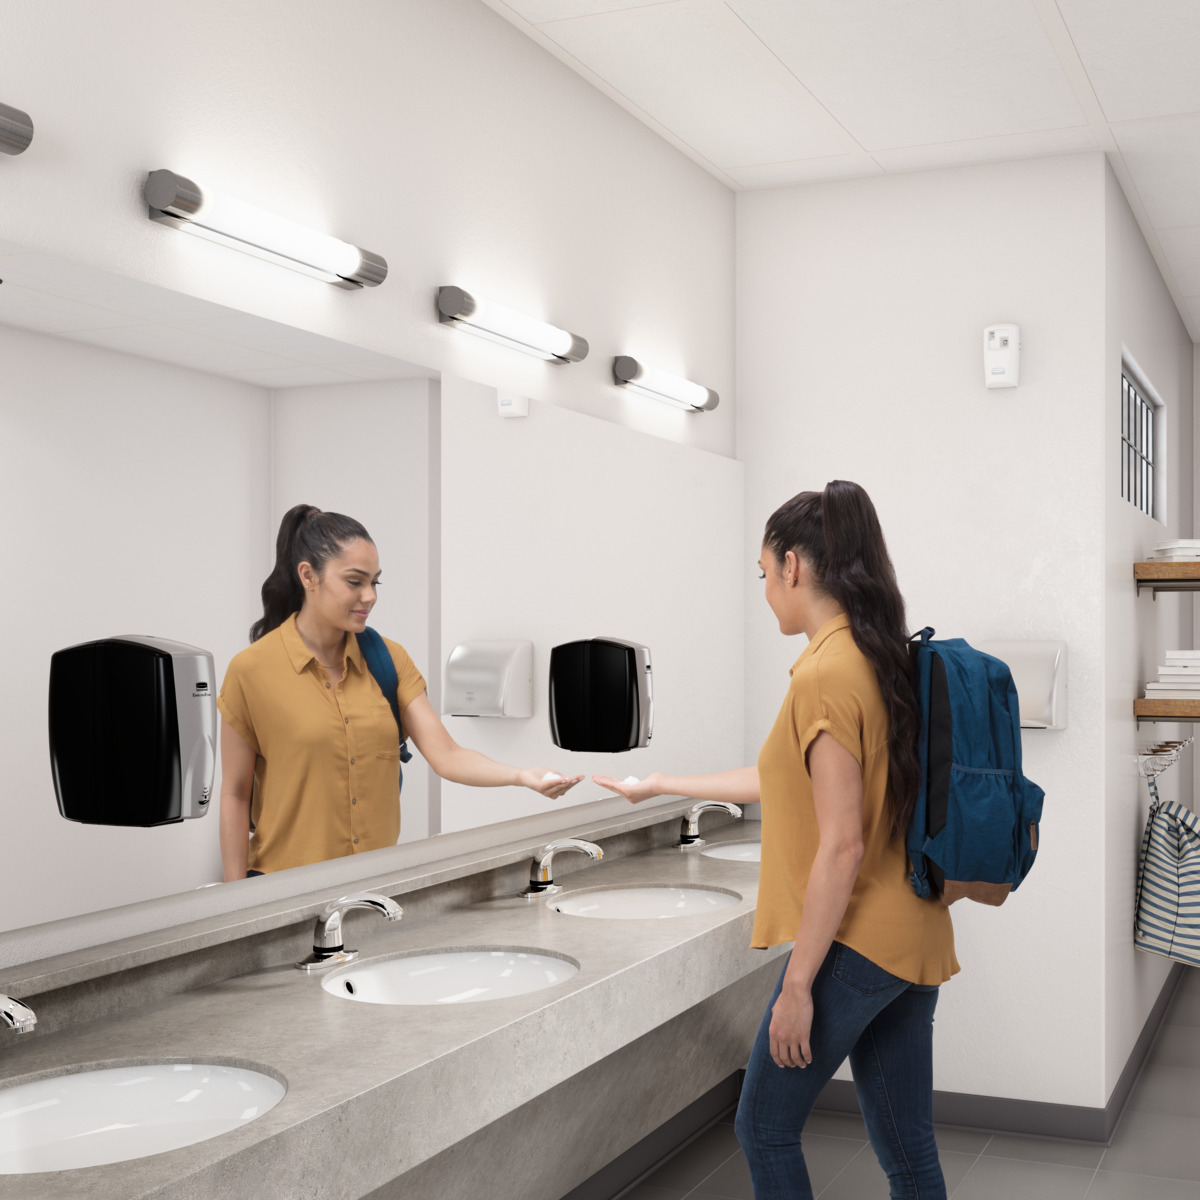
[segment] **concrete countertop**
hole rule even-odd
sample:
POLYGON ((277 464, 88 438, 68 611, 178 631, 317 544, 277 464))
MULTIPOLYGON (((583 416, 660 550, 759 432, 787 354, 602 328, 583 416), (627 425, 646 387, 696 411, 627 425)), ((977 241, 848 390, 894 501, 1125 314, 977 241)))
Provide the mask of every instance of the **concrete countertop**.
MULTIPOLYGON (((231 979, 22 1044, 7 1041, 0 1057, 0 1086, 65 1070, 163 1060, 208 1062, 262 1068, 286 1081, 288 1092, 275 1108, 237 1131, 164 1154, 74 1171, 0 1177, 0 1194, 13 1200, 189 1199, 252 1194, 265 1200, 355 1200, 744 977, 788 947, 753 952, 749 947, 759 866, 662 848, 598 864, 564 877, 564 895, 598 886, 652 884, 710 886, 738 893, 740 902, 716 913, 658 920, 614 920, 571 917, 550 910, 546 899, 503 897, 450 909, 423 921, 379 922, 353 937, 364 961, 426 950, 496 947, 551 951, 579 963, 578 975, 540 993, 438 1008, 363 1004, 324 991, 325 973, 306 974, 284 965, 231 979)), ((736 821, 711 833, 708 843, 758 840, 760 825, 736 821)))

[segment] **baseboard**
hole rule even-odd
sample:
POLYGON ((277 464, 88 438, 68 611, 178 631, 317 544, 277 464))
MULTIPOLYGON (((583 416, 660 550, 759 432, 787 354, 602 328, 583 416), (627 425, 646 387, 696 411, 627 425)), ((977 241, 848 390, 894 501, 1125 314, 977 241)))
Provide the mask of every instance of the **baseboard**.
MULTIPOLYGON (((1110 1140, 1143 1066, 1185 969, 1181 964, 1175 963, 1133 1049, 1107 1105, 1103 1109, 938 1091, 934 1092, 934 1119, 938 1124, 1017 1134, 1106 1143, 1110 1140)), ((858 1113, 859 1107, 852 1081, 832 1080, 821 1095, 816 1108, 829 1111, 858 1113)))

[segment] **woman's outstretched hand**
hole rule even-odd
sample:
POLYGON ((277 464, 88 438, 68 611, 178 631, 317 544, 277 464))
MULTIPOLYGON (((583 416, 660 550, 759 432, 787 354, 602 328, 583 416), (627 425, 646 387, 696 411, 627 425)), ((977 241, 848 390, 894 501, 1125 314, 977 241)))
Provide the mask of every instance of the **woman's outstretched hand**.
POLYGON ((522 769, 519 774, 519 783, 549 798, 558 799, 584 778, 584 776, 566 777, 546 767, 522 769))
POLYGON ((661 772, 655 772, 640 781, 631 777, 625 780, 618 780, 612 777, 601 775, 593 775, 593 782, 620 795, 632 803, 638 803, 666 793, 663 785, 664 777, 661 772))

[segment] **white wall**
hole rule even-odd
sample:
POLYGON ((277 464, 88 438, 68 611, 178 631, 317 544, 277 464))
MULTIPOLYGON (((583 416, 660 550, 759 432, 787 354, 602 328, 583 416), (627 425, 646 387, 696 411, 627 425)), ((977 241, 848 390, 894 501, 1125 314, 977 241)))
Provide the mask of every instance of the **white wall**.
MULTIPOLYGON (((567 774, 632 774, 718 771, 742 765, 743 613, 743 464, 715 454, 680 446, 552 405, 534 403, 526 419, 499 418, 495 390, 442 375, 442 664, 455 644, 468 639, 528 639, 534 643, 534 711, 531 719, 444 718, 456 740, 518 766, 546 766, 567 774), (654 681, 654 731, 651 746, 619 754, 570 753, 554 747, 548 723, 547 678, 550 651, 556 644, 597 636, 616 636, 643 643, 651 649, 654 681)), ((563 806, 523 789, 474 789, 442 782, 442 818, 447 831, 563 806)), ((566 795, 573 805, 608 795, 588 778, 566 795)), ((681 424, 705 417, 666 409, 681 424)))
POLYGON ((339 6, 316 0, 214 0, 166 9, 150 0, 8 0, 0 49, 5 101, 30 112, 38 132, 28 152, 4 161, 0 237, 429 366, 727 454, 733 453, 732 193, 477 0, 362 0, 339 6), (385 255, 392 271, 382 287, 349 293, 149 222, 139 193, 147 171, 164 166, 385 255), (451 282, 565 326, 590 340, 592 354, 580 364, 553 366, 442 326, 435 320, 435 289, 451 282), (722 393, 721 407, 701 421, 678 427, 664 410, 632 402, 611 383, 611 357, 624 352, 686 374, 722 393))
MULTIPOLYGON (((1114 175, 1106 169, 1107 248, 1105 378, 1101 480, 1104 488, 1105 570, 1103 589, 1105 630, 1105 953, 1105 1070, 1108 1090, 1112 1090, 1167 976, 1169 961, 1134 950, 1132 937, 1138 851, 1146 818, 1149 793, 1136 771, 1137 750, 1164 739, 1188 738, 1194 726, 1151 723, 1136 729, 1131 700, 1142 695, 1145 682, 1156 678, 1166 650, 1192 646, 1192 595, 1184 594, 1136 595, 1131 564, 1144 559, 1153 542, 1193 535, 1193 346, 1114 175), (1166 428, 1166 458, 1155 467, 1165 478, 1165 510, 1158 519, 1147 516, 1121 495, 1121 376, 1123 355, 1132 360, 1164 405, 1156 417, 1166 428)), ((1195 752, 1186 751, 1178 764, 1158 780, 1163 799, 1191 801, 1195 752)))
POLYGON ((0 505, 6 514, 6 581, 2 605, 10 683, 0 698, 0 758, 4 762, 3 834, 0 838, 1 928, 16 928, 192 888, 220 878, 216 815, 151 829, 92 826, 65 821, 58 814, 50 771, 46 721, 49 660, 55 649, 129 631, 165 636, 212 650, 219 678, 257 615, 256 593, 268 568, 268 397, 262 388, 0 326, 0 438, 6 466, 0 474, 0 505))
MULTIPOLYGON (((283 514, 297 503, 311 503, 324 510, 342 512, 362 522, 376 541, 383 579, 370 625, 404 646, 426 678, 437 668, 430 638, 430 610, 439 600, 430 560, 432 539, 437 538, 436 515, 431 513, 430 427, 437 421, 436 381, 420 379, 371 383, 280 389, 272 392, 272 528, 276 533, 283 514)), ((401 842, 429 836, 430 777, 426 766, 417 757, 404 771, 401 842)))
MULTIPOLYGON (((936 1086, 945 1090, 1096 1107, 1108 1099, 1106 984, 1104 483, 1108 476, 1105 314, 1105 167, 1102 155, 1082 155, 747 193, 738 196, 738 446, 747 467, 747 544, 756 551, 766 517, 787 497, 839 477, 861 482, 876 503, 914 629, 930 623, 942 637, 1065 639, 1069 648, 1068 729, 1026 732, 1025 772, 1046 789, 1042 847, 1036 868, 1003 910, 957 904, 953 913, 962 972, 941 991, 936 1044, 936 1086), (998 321, 1017 322, 1022 332, 1021 387, 991 392, 983 387, 982 329, 998 321)), ((780 638, 756 581, 747 587, 747 761, 752 761, 786 687, 787 670, 803 643, 780 638)))

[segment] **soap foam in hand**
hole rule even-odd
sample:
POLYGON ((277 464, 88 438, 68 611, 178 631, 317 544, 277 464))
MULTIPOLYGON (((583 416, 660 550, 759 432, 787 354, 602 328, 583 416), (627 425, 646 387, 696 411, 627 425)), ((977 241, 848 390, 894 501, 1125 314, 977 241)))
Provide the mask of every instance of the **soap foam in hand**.
POLYGON ((621 781, 623 785, 629 786, 634 785, 640 782, 638 778, 633 776, 629 776, 621 781))
POLYGON ((544 783, 561 781, 564 777, 552 771, 543 775, 542 782, 544 783))

